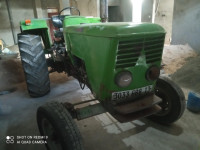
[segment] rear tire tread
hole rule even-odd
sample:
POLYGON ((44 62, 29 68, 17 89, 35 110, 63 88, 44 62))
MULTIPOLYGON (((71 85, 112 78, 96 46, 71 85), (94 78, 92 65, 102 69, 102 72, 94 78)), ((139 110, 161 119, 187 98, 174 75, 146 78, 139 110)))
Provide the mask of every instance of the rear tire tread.
POLYGON ((19 34, 18 35, 18 44, 22 62, 22 64, 24 71, 26 79, 27 86, 29 93, 30 96, 35 97, 40 97, 46 95, 50 90, 50 82, 48 69, 44 53, 43 48, 41 41, 41 37, 37 35, 19 34))

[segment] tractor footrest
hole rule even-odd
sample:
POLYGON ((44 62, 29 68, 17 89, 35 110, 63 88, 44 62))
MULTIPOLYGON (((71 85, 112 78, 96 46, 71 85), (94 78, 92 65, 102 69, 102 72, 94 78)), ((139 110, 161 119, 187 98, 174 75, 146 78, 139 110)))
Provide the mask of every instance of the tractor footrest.
POLYGON ((98 104, 91 105, 81 108, 77 108, 76 111, 77 120, 81 120, 87 118, 97 115, 101 114, 106 112, 106 111, 102 105, 100 104, 102 103, 98 103, 98 104))
POLYGON ((160 110, 161 112, 161 107, 157 105, 155 105, 151 107, 140 111, 124 115, 125 114, 121 114, 117 113, 111 114, 115 119, 122 123, 128 122, 138 119, 149 116, 153 114, 158 113, 160 110))
POLYGON ((160 98, 153 94, 154 95, 149 95, 142 98, 136 101, 123 104, 118 105, 114 107, 114 110, 119 113, 122 114, 129 114, 135 112, 140 111, 147 108, 152 107, 152 106, 161 102, 163 101, 160 98))

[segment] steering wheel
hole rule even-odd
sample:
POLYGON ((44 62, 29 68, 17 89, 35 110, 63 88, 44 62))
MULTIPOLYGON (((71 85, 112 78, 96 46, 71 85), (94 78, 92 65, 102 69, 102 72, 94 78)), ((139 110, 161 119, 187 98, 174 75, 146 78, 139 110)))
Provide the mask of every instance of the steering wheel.
POLYGON ((67 7, 63 9, 62 9, 57 16, 52 16, 52 22, 54 26, 54 27, 61 28, 62 28, 63 24, 63 19, 64 21, 65 16, 70 16, 68 15, 61 15, 61 14, 64 10, 71 9, 69 10, 74 9, 78 12, 78 13, 80 17, 80 12, 77 8, 73 7, 67 7))
POLYGON ((58 16, 61 16, 61 14, 64 10, 71 9, 69 10, 74 9, 78 12, 79 17, 80 16, 80 12, 79 9, 78 9, 75 7, 67 7, 65 8, 60 11, 58 16))

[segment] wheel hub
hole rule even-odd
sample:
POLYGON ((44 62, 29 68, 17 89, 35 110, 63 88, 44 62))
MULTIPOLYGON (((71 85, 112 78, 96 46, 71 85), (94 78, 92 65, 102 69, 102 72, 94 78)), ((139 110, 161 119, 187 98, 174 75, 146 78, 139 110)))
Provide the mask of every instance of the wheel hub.
POLYGON ((170 112, 171 108, 171 104, 170 97, 165 93, 167 92, 160 90, 162 89, 155 89, 155 93, 158 97, 162 98, 162 102, 158 105, 163 109, 158 113, 156 115, 160 116, 164 116, 168 114, 170 112))

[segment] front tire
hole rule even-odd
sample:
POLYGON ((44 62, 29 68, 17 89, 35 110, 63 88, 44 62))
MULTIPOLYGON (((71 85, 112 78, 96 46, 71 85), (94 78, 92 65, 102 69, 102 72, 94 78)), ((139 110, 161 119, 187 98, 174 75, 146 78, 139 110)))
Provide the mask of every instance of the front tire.
POLYGON ((21 57, 22 65, 23 67, 26 80, 28 92, 31 97, 40 97, 46 95, 50 90, 50 82, 48 69, 46 61, 42 44, 40 36, 36 35, 20 34, 18 34, 18 44, 21 57))
POLYGON ((162 99, 162 102, 159 104, 162 109, 161 112, 160 112, 149 117, 152 120, 159 123, 164 124, 170 124, 176 121, 182 116, 185 109, 185 97, 183 92, 180 87, 176 85, 176 84, 166 77, 160 77, 157 81, 155 89, 155 94, 162 99))
POLYGON ((48 136, 47 142, 46 146, 48 150, 83 150, 80 132, 79 131, 75 123, 70 114, 62 104, 55 102, 50 102, 52 103, 47 103, 47 104, 38 108, 37 115, 37 121, 39 130, 42 136, 48 136))

